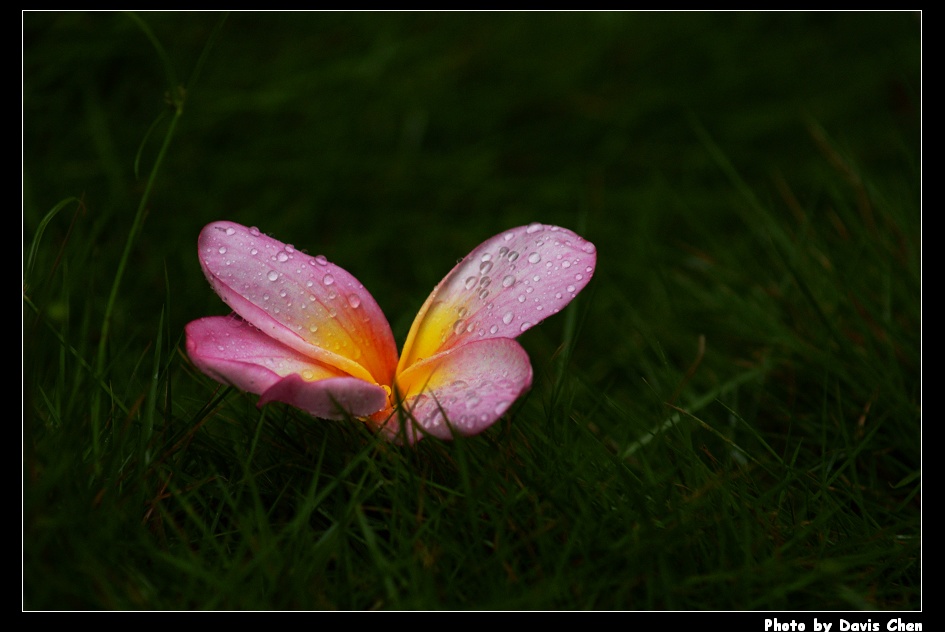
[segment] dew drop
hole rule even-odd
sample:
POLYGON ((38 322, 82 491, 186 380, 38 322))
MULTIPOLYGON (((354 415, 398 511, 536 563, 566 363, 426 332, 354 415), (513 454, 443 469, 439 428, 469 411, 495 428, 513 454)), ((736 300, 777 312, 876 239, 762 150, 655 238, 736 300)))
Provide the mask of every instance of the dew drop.
POLYGON ((359 296, 355 294, 348 295, 348 303, 352 308, 357 309, 361 304, 361 300, 359 296))
POLYGON ((489 286, 491 282, 491 278, 488 276, 483 276, 479 281, 479 285, 483 288, 485 288, 489 286))
POLYGON ((508 255, 509 262, 513 262, 517 260, 520 254, 516 251, 510 251, 508 255))
POLYGON ((568 268, 571 266, 571 262, 568 260, 564 260, 561 265, 562 265, 563 268, 568 268))
POLYGON ((484 275, 488 273, 492 268, 493 265, 491 261, 483 261, 479 267, 479 272, 484 275))
POLYGON ((507 241, 514 239, 514 233, 510 232, 504 235, 504 240, 507 241))
POLYGON ((314 257, 314 260, 318 265, 325 266, 329 263, 327 259, 323 254, 319 254, 314 257))
POLYGON ((294 253, 295 251, 294 246, 288 243, 285 247, 285 251, 290 254, 294 253))
POLYGON ((465 285, 466 289, 472 289, 475 285, 477 281, 476 277, 470 276, 465 281, 465 285))
POLYGON ((514 317, 514 314, 510 311, 504 314, 502 318, 503 323, 507 325, 510 324, 514 317))
MULTIPOLYGON (((225 254, 227 251, 226 247, 221 246, 218 250, 219 254, 225 254)), ((231 230, 233 229, 229 229, 227 230, 231 230)))
POLYGON ((488 297, 489 293, 489 291, 485 289, 480 289, 480 290, 478 294, 480 300, 484 300, 488 297))
POLYGON ((259 236, 260 232, 258 228, 254 226, 253 226, 249 228, 249 231, 252 236, 259 236))
POLYGON ((586 242, 582 248, 582 250, 586 253, 591 254, 595 252, 596 251, 596 247, 591 243, 590 242, 586 242))
POLYGON ((458 319, 454 324, 453 328, 454 334, 458 335, 462 333, 464 329, 465 325, 465 321, 462 319, 458 319))
POLYGON ((270 270, 267 275, 267 278, 271 281, 275 281, 277 280, 279 276, 278 272, 274 271, 275 270, 270 270))
POLYGON ((575 280, 579 281, 583 279, 583 275, 579 273, 575 275, 575 280))
POLYGON ((491 260, 492 259, 492 255, 490 253, 486 253, 482 255, 481 260, 481 261, 486 262, 491 260))
POLYGON ((489 330, 491 334, 496 334, 498 330, 498 326, 496 325, 492 325, 489 330))
POLYGON ((526 229, 526 233, 531 234, 543 230, 542 223, 535 222, 528 225, 526 229))
POLYGON ((515 282, 515 278, 511 275, 508 275, 503 278, 502 285, 504 287, 508 287, 512 286, 515 282))
POLYGON ((250 251, 250 254, 254 256, 258 254, 258 250, 256 248, 252 248, 250 251))
POLYGON ((538 263, 541 259, 540 255, 536 252, 532 252, 528 257, 528 261, 533 264, 538 263))
POLYGON ((532 323, 525 321, 527 322, 523 322, 520 328, 520 331, 524 332, 532 326, 532 323))
POLYGON ((569 292, 573 294, 575 291, 575 287, 574 285, 570 285, 565 289, 569 292))
POLYGON ((230 227, 225 230, 226 235, 231 236, 236 232, 234 228, 230 227))
POLYGON ((277 256, 277 260, 280 262, 284 262, 288 260, 289 259, 289 255, 284 251, 280 251, 277 256))
POLYGON ((510 402, 501 402, 495 405, 494 412, 497 415, 501 415, 510 407, 510 402))
POLYGON ((453 388, 459 390, 465 389, 468 387, 468 383, 462 380, 456 380, 451 384, 451 388, 453 388))
POLYGON ((334 283, 334 279, 332 275, 330 274, 326 274, 323 278, 323 282, 326 286, 330 286, 334 283))
POLYGON ((307 369, 302 372, 302 376, 305 380, 310 381, 314 378, 314 372, 311 370, 307 369))

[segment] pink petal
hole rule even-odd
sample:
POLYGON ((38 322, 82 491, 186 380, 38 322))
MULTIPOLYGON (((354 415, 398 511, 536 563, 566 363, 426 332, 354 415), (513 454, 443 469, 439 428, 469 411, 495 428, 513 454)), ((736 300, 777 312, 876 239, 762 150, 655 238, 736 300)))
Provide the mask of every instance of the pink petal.
POLYGON ((198 254, 204 272, 214 289, 235 312, 268 335, 306 356, 355 377, 378 384, 391 384, 397 359, 396 347, 388 322, 374 299, 352 275, 320 256, 312 257, 255 230, 230 222, 216 222, 204 227, 198 241, 198 254))
POLYGON ((260 406, 273 401, 283 402, 296 407, 316 417, 328 419, 347 419, 351 417, 364 417, 385 408, 388 404, 387 390, 354 377, 339 377, 310 382, 305 380, 298 374, 293 374, 284 378, 263 393, 259 401, 260 406))
POLYGON ((398 367, 398 373, 420 360, 474 341, 496 338, 514 338, 541 321, 561 310, 586 286, 596 268, 596 250, 593 244, 565 228, 536 223, 506 231, 484 242, 458 263, 429 296, 412 325, 398 367))
POLYGON ((219 381, 262 396, 259 405, 274 401, 280 401, 296 406, 317 417, 340 419, 347 413, 354 416, 368 415, 384 408, 388 404, 387 391, 379 386, 348 376, 336 368, 321 364, 273 339, 252 325, 235 316, 223 317, 208 317, 191 322, 186 327, 186 343, 188 355, 201 371, 219 381))
POLYGON ((411 367, 398 377, 397 386, 398 394, 404 399, 399 416, 392 417, 384 429, 389 435, 397 432, 400 421, 408 424, 408 440, 413 443, 427 433, 442 439, 451 439, 454 433, 465 436, 477 434, 492 425, 532 383, 532 371, 527 353, 515 340, 499 338, 472 342, 446 351, 411 367))

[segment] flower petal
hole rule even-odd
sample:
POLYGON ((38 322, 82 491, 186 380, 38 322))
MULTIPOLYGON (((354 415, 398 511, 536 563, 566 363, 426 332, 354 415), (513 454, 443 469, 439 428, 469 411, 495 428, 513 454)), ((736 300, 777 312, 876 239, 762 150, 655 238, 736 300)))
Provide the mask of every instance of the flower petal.
POLYGON ((354 377, 335 377, 312 382, 304 380, 300 374, 291 374, 275 384, 260 396, 259 405, 261 406, 272 401, 284 402, 307 412, 315 417, 329 419, 346 419, 350 417, 364 417, 385 408, 388 403, 388 394, 384 388, 354 377))
POLYGON ((472 342, 446 351, 414 365, 398 376, 397 391, 404 400, 398 416, 392 417, 384 429, 389 435, 398 431, 397 421, 409 424, 407 429, 408 441, 413 442, 428 434, 444 439, 451 439, 454 433, 465 436, 477 434, 492 425, 532 383, 532 370, 527 353, 515 340, 499 338, 472 342))
POLYGON ((261 233, 256 229, 229 222, 216 222, 204 227, 198 241, 198 254, 204 272, 214 289, 235 312, 268 335, 303 354, 355 377, 379 384, 391 384, 397 359, 396 347, 390 327, 376 301, 352 275, 320 256, 312 257, 261 233))
POLYGON ((398 367, 399 373, 421 360, 472 341, 496 338, 515 338, 534 325, 561 310, 585 287, 596 269, 596 250, 593 244, 567 229, 555 226, 534 223, 504 232, 484 242, 458 263, 429 296, 412 325, 398 367))
POLYGON ((191 322, 186 327, 186 343, 188 355, 201 371, 219 381, 261 396, 259 405, 274 401, 281 401, 298 407, 317 417, 340 419, 348 414, 356 416, 368 415, 384 408, 388 401, 387 392, 384 388, 347 375, 337 368, 322 364, 284 345, 238 317, 208 317, 191 322))

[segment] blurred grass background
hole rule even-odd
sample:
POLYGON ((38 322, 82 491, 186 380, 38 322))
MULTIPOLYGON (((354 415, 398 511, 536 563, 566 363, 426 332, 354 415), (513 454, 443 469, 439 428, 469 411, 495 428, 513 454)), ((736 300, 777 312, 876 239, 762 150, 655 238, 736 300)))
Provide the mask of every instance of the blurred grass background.
POLYGON ((402 609, 917 609, 921 607, 920 373, 921 313, 920 227, 921 15, 916 13, 25 13, 23 17, 23 607, 27 609, 402 609), (218 218, 241 222, 338 263, 364 282, 389 317, 399 345, 425 296, 461 256, 505 228, 536 221, 569 226, 598 245, 596 277, 571 307, 520 338, 535 366, 535 387, 495 426, 475 439, 402 448, 384 444, 359 425, 319 421, 279 404, 257 410, 255 398, 220 386, 193 370, 182 351, 182 329, 192 319, 228 311, 199 272, 195 238, 203 225, 218 218))

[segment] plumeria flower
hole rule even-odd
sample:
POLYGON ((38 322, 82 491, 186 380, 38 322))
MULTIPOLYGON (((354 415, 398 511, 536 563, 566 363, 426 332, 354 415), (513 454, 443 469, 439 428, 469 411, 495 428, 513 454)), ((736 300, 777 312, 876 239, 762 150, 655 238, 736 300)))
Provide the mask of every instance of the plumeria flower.
POLYGON ((222 221, 206 225, 198 239, 199 262, 212 287, 235 313, 228 316, 211 316, 191 322, 186 326, 187 352, 198 369, 218 381, 260 395, 259 406, 275 401, 287 403, 321 419, 361 418, 393 440, 413 442, 428 434, 443 439, 479 433, 495 422, 532 383, 532 369, 527 354, 515 338, 544 319, 560 311, 585 287, 596 269, 596 247, 568 229, 536 223, 502 232, 474 249, 434 288, 411 326, 399 360, 390 325, 373 297, 353 276, 321 255, 311 256, 249 227, 222 221))

